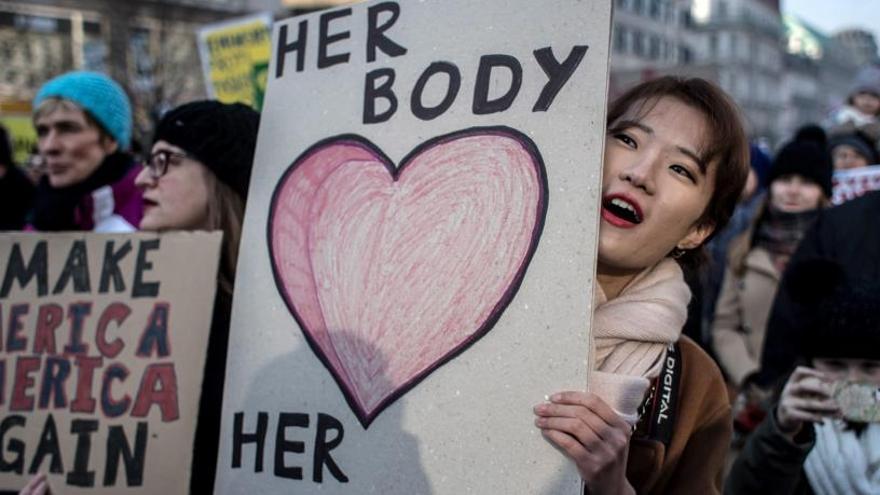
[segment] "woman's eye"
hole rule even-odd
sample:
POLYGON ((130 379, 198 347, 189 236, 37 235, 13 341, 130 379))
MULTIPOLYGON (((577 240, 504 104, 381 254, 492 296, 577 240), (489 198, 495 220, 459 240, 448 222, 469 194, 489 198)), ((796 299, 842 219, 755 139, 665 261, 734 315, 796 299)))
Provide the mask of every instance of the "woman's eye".
POLYGON ((637 148, 637 144, 634 139, 625 133, 618 133, 614 135, 615 139, 616 139, 629 147, 636 149, 637 148))
POLYGON ((685 167, 678 164, 674 164, 669 167, 674 171, 674 172, 685 177, 692 182, 696 184, 696 180, 693 174, 685 167))

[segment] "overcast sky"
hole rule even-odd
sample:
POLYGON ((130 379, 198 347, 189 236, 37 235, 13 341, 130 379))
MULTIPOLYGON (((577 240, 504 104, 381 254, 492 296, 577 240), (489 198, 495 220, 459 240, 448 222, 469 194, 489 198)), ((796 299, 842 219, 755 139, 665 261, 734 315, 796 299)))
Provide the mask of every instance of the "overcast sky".
POLYGON ((880 0, 782 0, 782 12, 793 14, 815 26, 829 35, 837 30, 854 27, 866 29, 874 34, 880 43, 880 0))

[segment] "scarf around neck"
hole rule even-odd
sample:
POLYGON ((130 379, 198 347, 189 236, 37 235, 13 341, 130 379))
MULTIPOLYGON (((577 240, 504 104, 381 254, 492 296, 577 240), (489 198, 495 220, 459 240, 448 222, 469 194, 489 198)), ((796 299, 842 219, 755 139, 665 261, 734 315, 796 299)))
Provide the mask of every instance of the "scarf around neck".
POLYGON ((82 182, 63 188, 53 188, 50 184, 47 176, 43 176, 38 185, 32 215, 32 225, 39 231, 50 231, 81 230, 82 228, 77 222, 77 209, 88 194, 101 187, 115 183, 125 177, 134 163, 131 156, 122 152, 116 152, 107 156, 95 171, 82 182))
POLYGON ((815 222, 820 209, 814 209, 796 213, 782 212, 771 206, 769 206, 755 233, 754 245, 765 249, 773 255, 779 256, 790 257, 794 252, 807 230, 815 222))
POLYGON ((816 441, 804 464, 804 471, 814 492, 818 495, 864 495, 880 493, 880 424, 871 423, 858 435, 851 429, 847 429, 843 420, 826 421, 824 425, 814 424, 816 441))
POLYGON ((658 377, 667 346, 677 341, 687 317, 687 307, 691 295, 678 263, 669 258, 665 259, 637 275, 621 292, 615 299, 608 300, 598 283, 594 285, 593 346, 593 369, 590 379, 590 389, 599 396, 632 425, 638 421, 637 411, 652 378, 658 377))

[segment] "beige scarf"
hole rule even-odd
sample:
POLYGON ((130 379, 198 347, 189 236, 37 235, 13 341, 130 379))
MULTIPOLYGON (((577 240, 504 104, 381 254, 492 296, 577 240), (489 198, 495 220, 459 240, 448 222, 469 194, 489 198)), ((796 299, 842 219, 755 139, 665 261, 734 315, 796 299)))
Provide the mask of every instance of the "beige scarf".
POLYGON ((594 286, 594 299, 595 309, 592 328, 593 340, 593 370, 590 380, 590 390, 597 394, 632 425, 638 421, 638 409, 651 380, 659 375, 666 347, 677 340, 687 317, 687 307, 691 295, 680 268, 674 260, 667 258, 637 275, 621 292, 619 296, 609 301, 598 284, 594 286))

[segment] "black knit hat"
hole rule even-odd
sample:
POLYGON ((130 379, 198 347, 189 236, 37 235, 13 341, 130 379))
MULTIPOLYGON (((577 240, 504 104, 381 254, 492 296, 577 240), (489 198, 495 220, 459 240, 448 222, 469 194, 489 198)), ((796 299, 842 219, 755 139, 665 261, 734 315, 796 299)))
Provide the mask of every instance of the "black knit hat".
POLYGON ((220 181, 228 185, 246 200, 250 180, 259 123, 259 113, 247 106, 239 103, 226 104, 213 100, 206 100, 188 103, 171 110, 163 116, 156 129, 153 142, 161 140, 178 147, 202 163, 214 173, 220 181))
POLYGON ((823 128, 816 124, 807 124, 800 127, 796 132, 793 141, 810 141, 822 147, 826 147, 828 138, 827 134, 823 128))
POLYGON ((809 139, 792 141, 784 146, 775 157, 768 176, 768 184, 782 176, 793 174, 797 174, 814 182, 821 187, 826 197, 830 198, 832 194, 832 164, 829 153, 825 147, 818 144, 815 140, 809 139))
POLYGON ((880 360, 880 281, 863 278, 848 277, 837 263, 822 259, 815 259, 800 262, 789 268, 789 284, 792 297, 809 309, 804 321, 802 348, 805 358, 855 358, 880 360))

